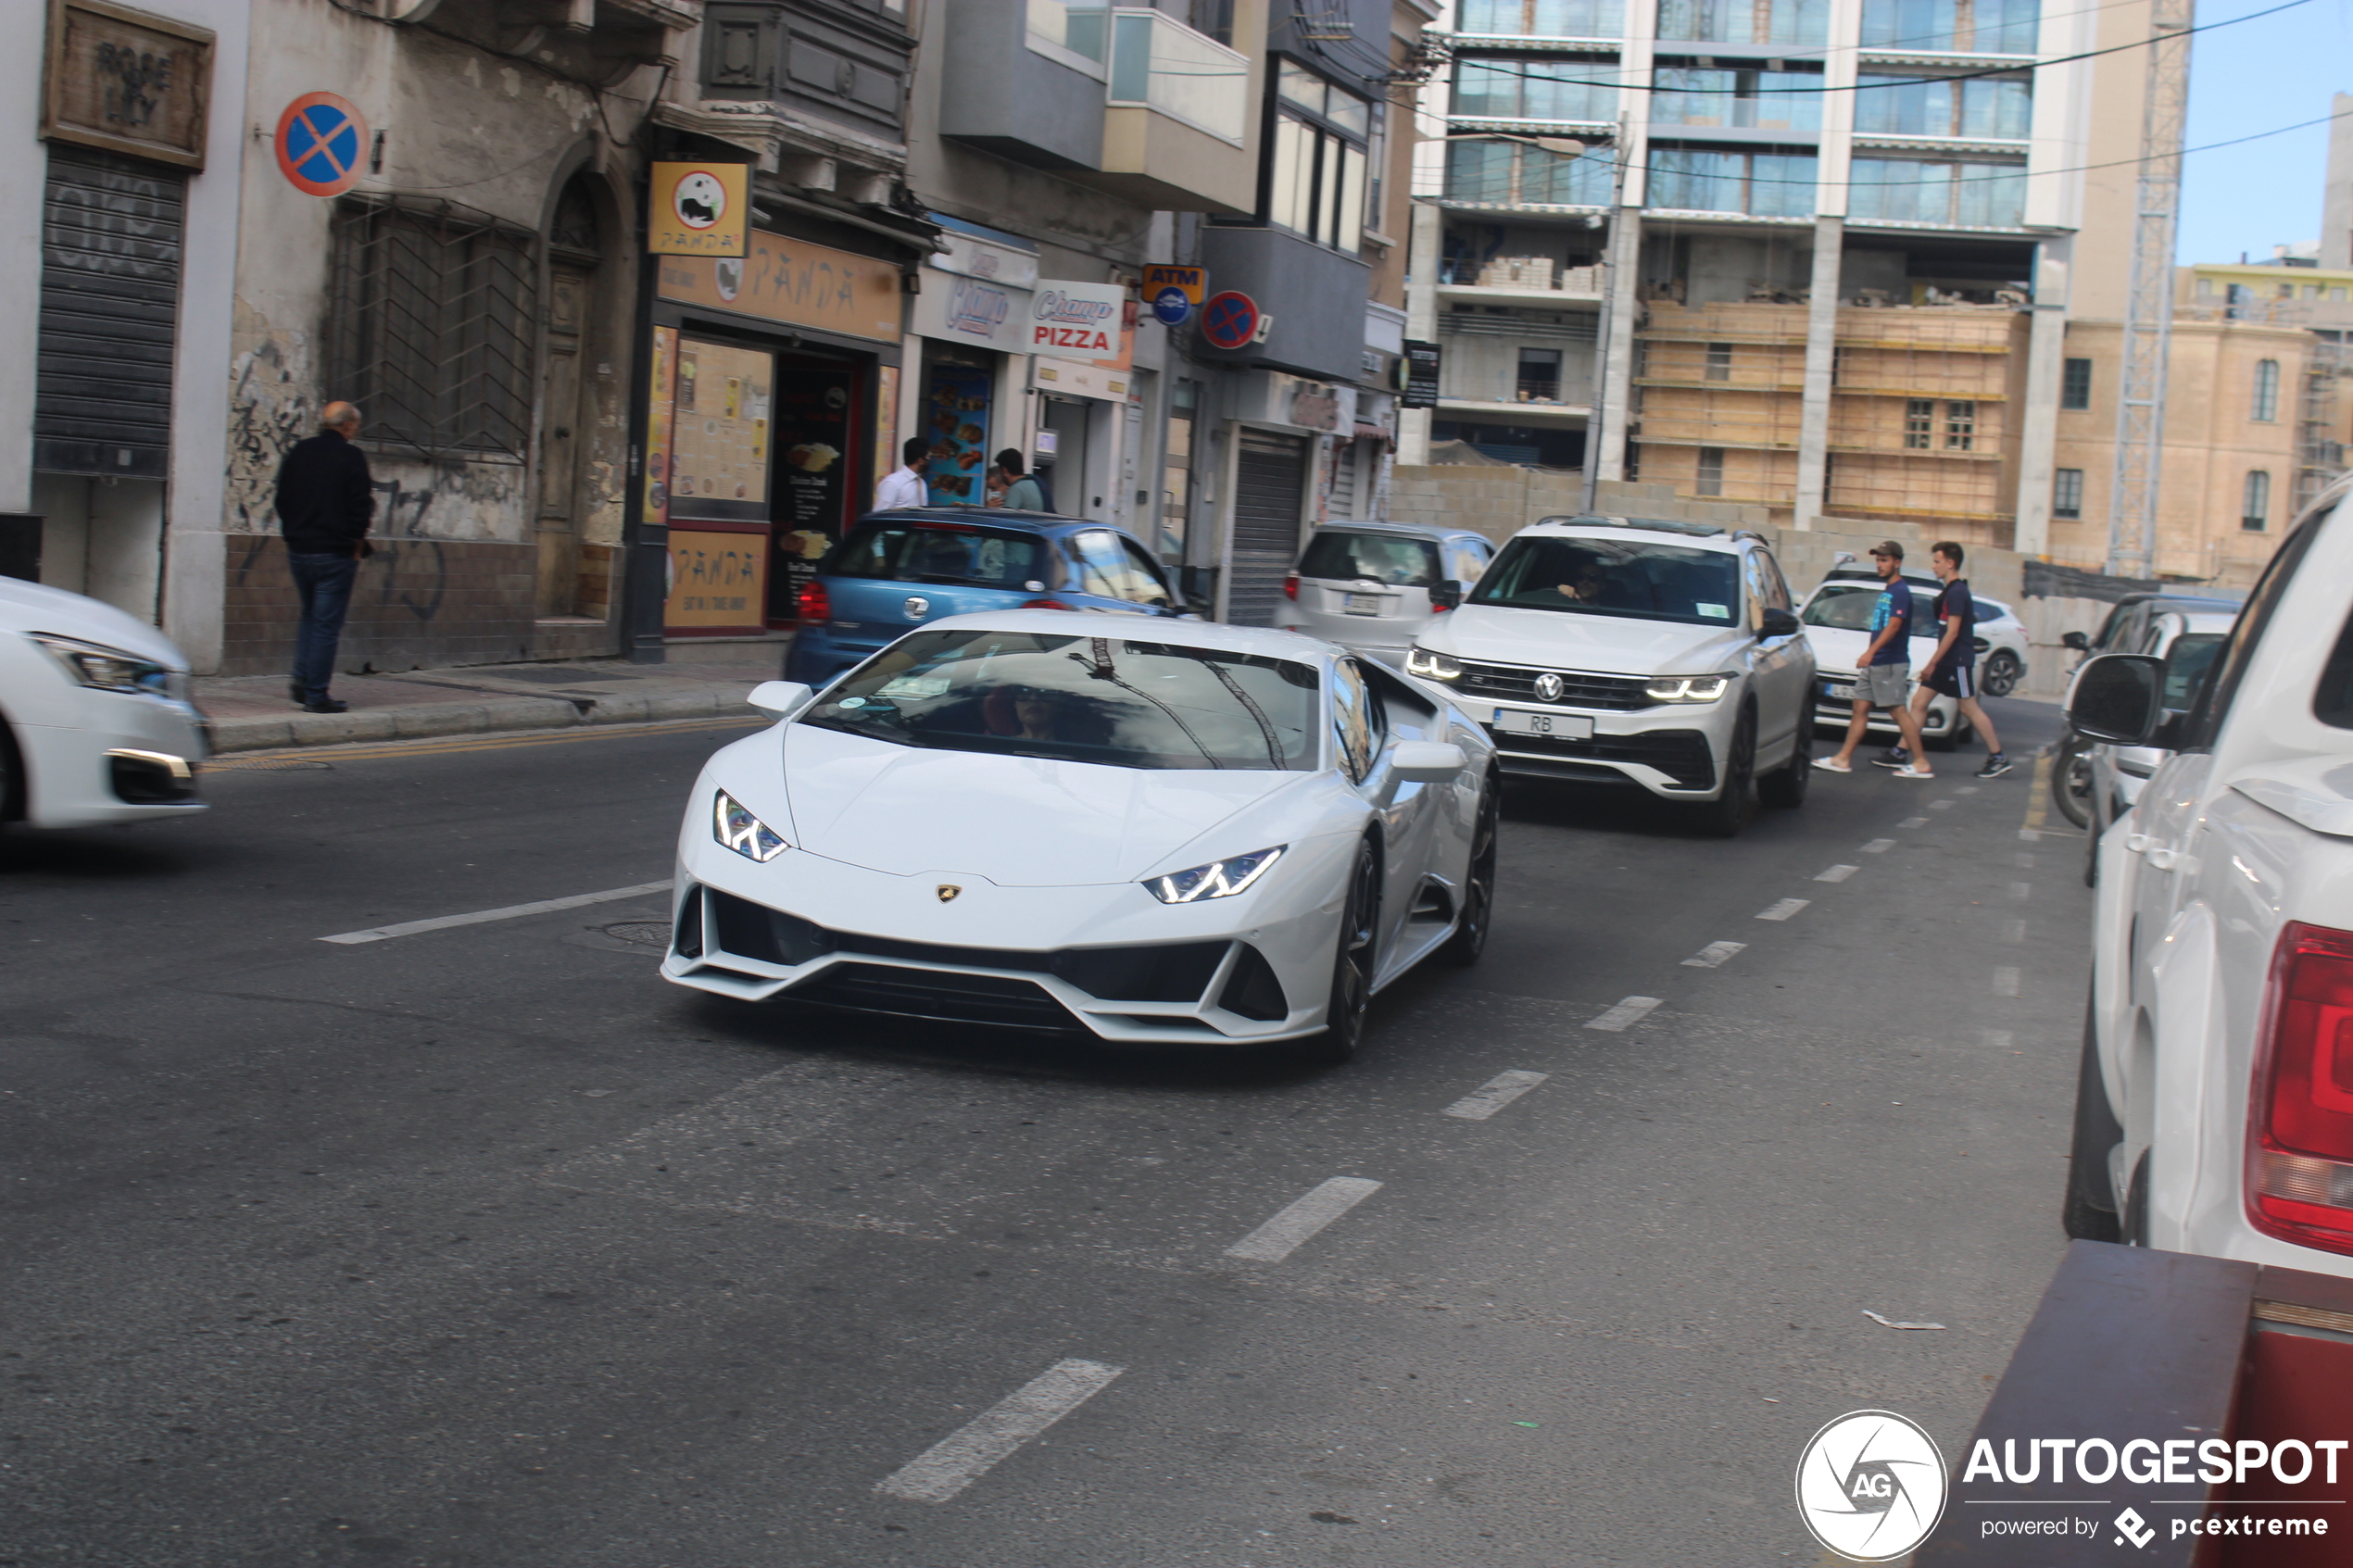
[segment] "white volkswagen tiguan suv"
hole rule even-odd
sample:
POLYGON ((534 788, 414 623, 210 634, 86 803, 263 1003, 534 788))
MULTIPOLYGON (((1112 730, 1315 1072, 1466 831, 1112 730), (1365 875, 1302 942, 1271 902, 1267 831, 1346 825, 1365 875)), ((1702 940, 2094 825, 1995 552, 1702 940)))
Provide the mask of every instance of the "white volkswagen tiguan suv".
POLYGON ((1778 565, 1761 536, 1696 523, 1590 515, 1546 520, 1510 539, 1460 608, 1427 625, 1408 655, 1408 672, 1442 685, 1489 727, 1505 773, 1576 782, 1638 785, 1663 798, 1693 802, 1711 832, 1738 834, 1757 794, 1778 806, 1802 805, 1810 775, 1814 659, 1778 565))
POLYGON ((2147 655, 2102 655, 2079 670, 2067 703, 2070 723, 2100 744, 2161 748, 2163 759, 2100 841, 2092 977, 2064 1223, 2070 1235, 2353 1276, 2353 480, 2335 484, 2288 534, 2182 711, 2169 711, 2165 659, 2147 655))

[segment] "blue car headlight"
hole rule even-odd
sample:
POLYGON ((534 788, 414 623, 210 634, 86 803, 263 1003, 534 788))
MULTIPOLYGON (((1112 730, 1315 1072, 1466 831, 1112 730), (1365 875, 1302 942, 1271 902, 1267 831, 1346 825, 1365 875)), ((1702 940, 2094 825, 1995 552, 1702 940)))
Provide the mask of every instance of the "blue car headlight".
POLYGON ((791 846, 724 790, 715 793, 713 814, 713 836, 720 844, 757 862, 767 863, 791 846))
POLYGON ((1287 847, 1277 846, 1148 880, 1144 885, 1163 903, 1180 904, 1235 895, 1249 889, 1279 859, 1287 847))

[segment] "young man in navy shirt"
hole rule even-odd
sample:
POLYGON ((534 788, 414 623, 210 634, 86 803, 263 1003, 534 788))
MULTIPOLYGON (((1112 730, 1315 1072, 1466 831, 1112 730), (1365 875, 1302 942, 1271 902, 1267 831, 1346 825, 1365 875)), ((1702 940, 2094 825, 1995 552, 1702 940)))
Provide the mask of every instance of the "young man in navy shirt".
MULTIPOLYGON (((1911 702, 1916 730, 1938 693, 1955 699, 1961 715, 1985 742, 1990 755, 1976 777, 1988 780, 2008 772, 2013 766, 2003 753, 1996 730, 1979 701, 1975 676, 1974 601, 1968 582, 1958 575, 1965 557, 1962 545, 1947 540, 1932 546, 1931 566, 1942 585, 1934 610, 1941 628, 1940 640, 1911 702)), ((1906 764, 1907 753, 1899 747, 1875 764, 1899 770, 1906 764)))
POLYGON ((1907 760, 1896 770, 1897 777, 1929 779, 1933 772, 1916 765, 1922 750, 1918 721, 1906 700, 1910 684, 1908 638, 1912 609, 1911 591, 1902 576, 1903 546, 1890 539, 1870 551, 1874 569, 1884 583, 1870 622, 1871 640, 1859 662, 1853 709, 1843 745, 1834 757, 1815 759, 1814 766, 1831 772, 1852 772, 1852 757, 1863 739, 1872 708, 1890 710, 1901 733, 1907 760))

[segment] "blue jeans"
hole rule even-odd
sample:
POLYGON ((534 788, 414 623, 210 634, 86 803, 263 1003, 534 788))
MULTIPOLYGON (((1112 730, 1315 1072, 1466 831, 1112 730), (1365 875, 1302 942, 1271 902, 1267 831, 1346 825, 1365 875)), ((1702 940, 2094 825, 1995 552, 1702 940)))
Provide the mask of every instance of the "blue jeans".
POLYGON ((359 563, 354 557, 334 554, 289 552, 287 561, 298 593, 301 608, 292 679, 310 702, 327 698, 339 636, 346 616, 359 563))

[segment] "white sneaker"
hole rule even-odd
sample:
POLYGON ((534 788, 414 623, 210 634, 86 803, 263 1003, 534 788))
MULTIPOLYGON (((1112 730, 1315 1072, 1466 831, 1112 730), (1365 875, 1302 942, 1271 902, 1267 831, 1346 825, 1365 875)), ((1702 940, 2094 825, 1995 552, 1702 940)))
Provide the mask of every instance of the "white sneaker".
POLYGON ((1920 770, 1914 766, 1907 764, 1893 771, 1893 776, 1908 779, 1933 779, 1936 775, 1931 771, 1920 770))

